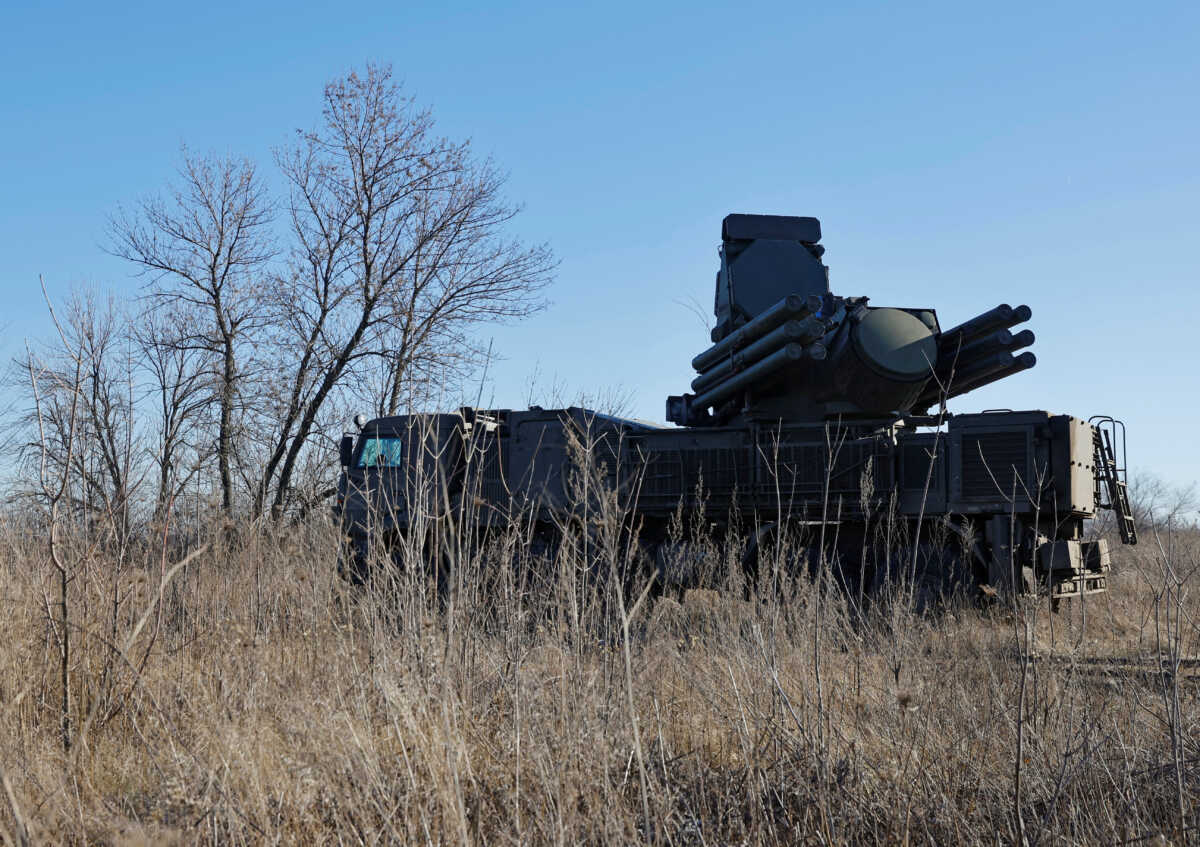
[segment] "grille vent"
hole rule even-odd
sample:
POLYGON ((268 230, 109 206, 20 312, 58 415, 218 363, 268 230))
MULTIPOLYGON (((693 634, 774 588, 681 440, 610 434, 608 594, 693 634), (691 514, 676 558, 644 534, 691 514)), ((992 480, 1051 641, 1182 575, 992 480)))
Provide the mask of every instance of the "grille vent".
POLYGON ((744 457, 745 450, 738 451, 726 448, 699 448, 693 449, 656 451, 648 463, 643 489, 644 494, 651 496, 667 496, 675 498, 694 494, 698 483, 702 482, 706 494, 727 494, 737 487, 739 479, 739 458, 744 457))
POLYGON ((488 444, 482 455, 481 482, 481 489, 480 493, 483 499, 493 504, 504 504, 507 500, 508 496, 503 474, 499 445, 494 441, 488 444))
POLYGON ((830 451, 825 444, 784 445, 779 448, 777 457, 763 458, 766 493, 770 494, 775 491, 777 475, 779 491, 790 497, 820 497, 824 495, 827 475, 829 496, 849 496, 857 499, 861 492, 864 472, 870 467, 873 478, 872 484, 876 492, 892 487, 891 457, 881 452, 877 453, 877 444, 872 441, 861 441, 842 445, 836 449, 831 467, 830 451))
POLYGON ((962 439, 962 499, 993 500, 1010 498, 1015 490, 1019 498, 1024 497, 1026 485, 1023 480, 1027 474, 1029 455, 1027 435, 1026 431, 1018 431, 973 435, 964 435, 962 439))

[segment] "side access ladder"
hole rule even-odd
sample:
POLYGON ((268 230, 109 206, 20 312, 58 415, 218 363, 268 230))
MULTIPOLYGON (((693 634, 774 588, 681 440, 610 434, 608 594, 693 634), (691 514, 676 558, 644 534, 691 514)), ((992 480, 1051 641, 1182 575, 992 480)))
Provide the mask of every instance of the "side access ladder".
POLYGON ((1137 534, 1130 504, 1125 476, 1125 468, 1118 465, 1115 454, 1112 433, 1120 423, 1111 418, 1092 418, 1096 423, 1094 427, 1094 461, 1097 477, 1096 487, 1099 489, 1101 478, 1104 482, 1107 495, 1107 502, 1100 505, 1113 511, 1121 539, 1124 544, 1137 545, 1137 534))

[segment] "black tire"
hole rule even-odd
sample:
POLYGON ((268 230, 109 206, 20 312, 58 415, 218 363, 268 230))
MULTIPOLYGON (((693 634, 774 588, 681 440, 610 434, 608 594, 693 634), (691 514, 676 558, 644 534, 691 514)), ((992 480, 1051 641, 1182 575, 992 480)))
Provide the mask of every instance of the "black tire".
POLYGON ((910 549, 891 554, 885 561, 877 563, 870 576, 869 593, 876 600, 891 596, 897 596, 908 603, 919 613, 931 612, 960 601, 976 602, 980 592, 977 569, 972 556, 964 552, 955 539, 942 544, 926 543, 919 544, 915 552, 910 549))

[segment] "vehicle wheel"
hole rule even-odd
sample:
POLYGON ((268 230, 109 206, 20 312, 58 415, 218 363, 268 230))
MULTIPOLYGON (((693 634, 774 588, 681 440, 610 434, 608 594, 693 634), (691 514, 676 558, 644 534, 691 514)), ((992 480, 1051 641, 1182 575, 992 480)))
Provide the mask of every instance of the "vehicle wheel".
POLYGON ((921 543, 916 551, 904 550, 890 554, 881 567, 877 566, 872 575, 869 594, 877 600, 892 597, 910 605, 914 611, 925 613, 947 605, 958 599, 975 600, 979 593, 979 584, 972 557, 964 554, 959 543, 952 541, 943 544, 921 543))
POLYGON ((833 551, 827 551, 823 556, 819 545, 814 543, 801 532, 786 532, 781 538, 777 525, 773 523, 764 526, 753 536, 742 558, 743 596, 748 600, 754 597, 791 595, 800 581, 818 582, 825 572, 829 573, 840 587, 850 590, 857 585, 858 568, 843 564, 847 560, 833 551))

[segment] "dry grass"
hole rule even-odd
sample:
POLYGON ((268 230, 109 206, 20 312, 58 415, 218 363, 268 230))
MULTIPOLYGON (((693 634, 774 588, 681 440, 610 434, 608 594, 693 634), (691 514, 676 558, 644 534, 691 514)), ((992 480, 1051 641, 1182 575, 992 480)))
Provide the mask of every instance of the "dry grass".
POLYGON ((1180 534, 1162 551, 1151 542, 1121 552, 1110 594, 1050 615, 1043 602, 1010 609, 957 608, 925 618, 880 602, 865 617, 849 615, 839 595, 804 585, 786 602, 741 600, 738 592, 697 591, 640 608, 625 639, 621 626, 607 627, 569 560, 545 589, 522 591, 494 561, 514 555, 504 548, 462 566, 463 587, 444 608, 421 579, 403 576, 390 586, 349 593, 333 574, 335 534, 317 520, 309 526, 272 533, 223 534, 173 578, 154 605, 167 564, 155 550, 102 552, 80 535, 65 536, 70 585, 70 749, 64 750, 56 583, 42 536, 9 526, 3 536, 4 614, 0 630, 0 763, 12 789, 0 815, 4 838, 42 843, 661 843, 682 844, 861 843, 1153 843, 1189 841, 1198 789, 1197 684, 1185 662, 1171 675, 1157 670, 1160 656, 1195 656, 1197 537, 1180 534))

